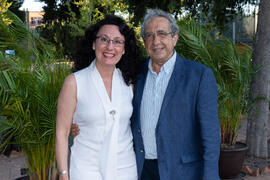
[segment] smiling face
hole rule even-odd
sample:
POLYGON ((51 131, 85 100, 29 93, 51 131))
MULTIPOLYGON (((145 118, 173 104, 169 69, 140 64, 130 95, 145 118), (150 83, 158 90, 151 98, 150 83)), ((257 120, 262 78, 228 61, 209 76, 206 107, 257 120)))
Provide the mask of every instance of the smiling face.
POLYGON ((145 28, 145 34, 152 34, 152 37, 148 38, 144 38, 144 41, 147 53, 148 53, 154 63, 162 64, 166 63, 173 54, 175 45, 176 45, 178 39, 178 35, 176 34, 173 36, 171 35, 170 24, 168 20, 166 18, 162 17, 157 17, 149 21, 145 28))
POLYGON ((124 43, 120 44, 125 40, 124 36, 120 33, 119 28, 118 26, 114 25, 105 25, 100 28, 100 29, 97 34, 97 38, 93 43, 93 49, 95 50, 96 60, 96 65, 99 66, 109 66, 114 67, 120 60, 124 52, 124 43))

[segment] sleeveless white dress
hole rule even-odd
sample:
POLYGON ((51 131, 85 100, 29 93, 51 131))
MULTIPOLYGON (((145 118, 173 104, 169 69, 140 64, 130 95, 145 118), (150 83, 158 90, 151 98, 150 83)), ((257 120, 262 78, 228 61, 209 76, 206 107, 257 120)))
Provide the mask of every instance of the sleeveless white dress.
POLYGON ((80 131, 79 135, 74 138, 74 142, 71 148, 70 165, 70 180, 138 180, 135 156, 133 148, 133 139, 130 127, 130 119, 133 110, 132 103, 133 94, 131 86, 127 86, 124 81, 120 70, 116 68, 113 73, 112 88, 112 95, 110 100, 101 77, 95 65, 97 61, 93 61, 90 66, 74 73, 77 85, 77 104, 73 119, 74 123, 78 124, 80 131))

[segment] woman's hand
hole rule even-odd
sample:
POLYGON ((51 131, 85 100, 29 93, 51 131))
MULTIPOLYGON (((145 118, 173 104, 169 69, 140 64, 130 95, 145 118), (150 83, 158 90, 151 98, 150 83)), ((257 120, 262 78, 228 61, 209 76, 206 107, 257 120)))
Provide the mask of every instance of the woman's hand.
POLYGON ((68 173, 64 174, 60 174, 59 176, 59 180, 69 180, 68 173))

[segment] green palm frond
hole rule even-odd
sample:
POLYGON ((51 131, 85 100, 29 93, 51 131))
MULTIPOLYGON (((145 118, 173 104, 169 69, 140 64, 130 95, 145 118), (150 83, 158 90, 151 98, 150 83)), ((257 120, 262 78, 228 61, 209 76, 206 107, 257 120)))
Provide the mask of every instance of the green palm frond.
POLYGON ((233 42, 222 36, 216 39, 211 36, 211 29, 198 23, 191 19, 178 22, 180 28, 179 39, 176 49, 183 57, 198 61, 212 69, 215 75, 218 87, 218 107, 221 129, 222 143, 234 144, 236 140, 237 134, 241 121, 240 116, 247 108, 247 99, 250 81, 255 72, 252 67, 251 62, 252 51, 248 46, 243 44, 235 45, 233 42))
POLYGON ((55 161, 54 148, 57 98, 63 82, 66 76, 71 73, 70 65, 66 63, 58 63, 52 47, 47 43, 37 37, 26 29, 25 25, 18 19, 12 15, 13 23, 4 29, 2 23, 0 26, 0 32, 6 32, 6 37, 0 33, 0 101, 0 133, 4 140, 0 146, 2 148, 9 144, 12 138, 15 138, 16 142, 21 148, 25 155, 32 179, 46 180, 50 173, 52 166, 55 161), (1 51, 6 48, 15 49, 15 56, 7 56, 1 51))
POLYGON ((22 59, 24 59, 25 63, 27 62, 31 64, 34 61, 42 61, 51 62, 55 61, 56 52, 54 52, 52 45, 47 42, 44 41, 39 37, 35 34, 30 31, 29 30, 25 24, 14 14, 10 11, 7 12, 8 17, 12 20, 12 24, 8 25, 4 24, 5 23, 0 23, 0 50, 5 51, 3 50, 10 49, 11 49, 15 51, 16 56, 22 59))

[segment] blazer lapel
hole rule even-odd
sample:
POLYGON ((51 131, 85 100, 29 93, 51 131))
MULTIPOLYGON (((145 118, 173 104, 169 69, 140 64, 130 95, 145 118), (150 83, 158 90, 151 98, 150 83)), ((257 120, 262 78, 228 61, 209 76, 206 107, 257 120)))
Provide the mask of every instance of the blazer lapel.
POLYGON ((148 71, 148 68, 149 58, 145 63, 142 73, 139 74, 138 77, 137 81, 135 85, 134 91, 133 106, 135 110, 136 116, 135 120, 138 120, 139 127, 140 125, 140 110, 142 97, 144 88, 147 75, 148 71))
POLYGON ((179 56, 177 54, 175 65, 170 79, 164 96, 160 112, 158 123, 159 123, 161 115, 165 112, 169 105, 176 92, 178 86, 182 86, 183 85, 184 71, 185 70, 184 63, 183 59, 179 56))

